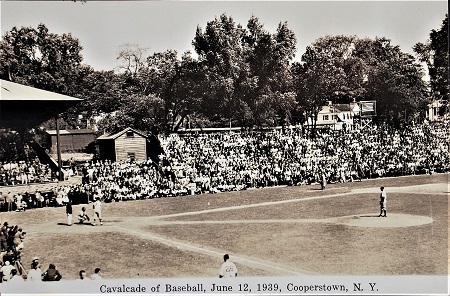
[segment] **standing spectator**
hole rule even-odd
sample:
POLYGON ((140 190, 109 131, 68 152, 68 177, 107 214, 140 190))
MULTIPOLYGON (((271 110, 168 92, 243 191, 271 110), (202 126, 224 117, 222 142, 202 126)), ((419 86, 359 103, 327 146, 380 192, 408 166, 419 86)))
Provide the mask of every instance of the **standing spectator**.
POLYGON ((99 273, 100 273, 101 269, 99 268, 95 268, 94 273, 91 277, 92 280, 101 280, 102 278, 99 273))
POLYGON ((5 252, 7 249, 7 244, 8 226, 8 222, 4 222, 4 223, 1 229, 0 230, 0 252, 5 252))
POLYGON ((62 277, 59 271, 57 270, 55 265, 53 264, 49 264, 49 268, 44 272, 42 281, 59 281, 62 277))
POLYGON ((44 198, 40 191, 36 191, 35 196, 36 201, 37 205, 38 208, 42 208, 44 203, 44 198))
POLYGON ((12 191, 9 191, 6 198, 7 207, 7 211, 11 211, 13 210, 14 196, 11 192, 12 191))
POLYGON ((237 268, 235 264, 233 262, 229 261, 229 255, 227 254, 225 254, 223 258, 224 258, 224 262, 221 266, 219 273, 219 278, 230 277, 237 277, 237 268))
POLYGON ((387 194, 385 190, 384 192, 384 186, 381 186, 380 189, 380 213, 378 217, 387 217, 386 208, 386 204, 387 194))
POLYGON ((93 205, 94 213, 94 219, 93 224, 95 227, 96 223, 96 219, 97 217, 101 225, 103 225, 102 220, 101 210, 102 204, 99 197, 97 197, 96 200, 93 205))
POLYGON ((67 225, 70 226, 72 225, 72 204, 71 200, 69 200, 66 205, 67 222, 67 225))
POLYGON ((6 195, 3 194, 3 192, 0 192, 0 211, 1 213, 4 209, 6 204, 6 195))

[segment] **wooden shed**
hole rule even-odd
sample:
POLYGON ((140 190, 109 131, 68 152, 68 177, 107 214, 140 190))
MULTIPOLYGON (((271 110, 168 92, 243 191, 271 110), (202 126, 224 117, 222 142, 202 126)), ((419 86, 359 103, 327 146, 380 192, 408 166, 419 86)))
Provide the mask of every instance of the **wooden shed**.
MULTIPOLYGON (((94 142, 96 138, 95 131, 91 129, 76 129, 74 130, 60 130, 60 148, 62 152, 66 152, 71 151, 78 152, 82 151, 90 144, 94 142)), ((50 153, 56 152, 57 148, 57 130, 47 130, 48 138, 48 144, 50 148, 50 153)))
POLYGON ((143 133, 127 127, 126 129, 114 134, 100 136, 97 140, 99 151, 99 158, 105 160, 107 159, 113 161, 125 161, 129 160, 140 161, 147 161, 147 136, 143 133))

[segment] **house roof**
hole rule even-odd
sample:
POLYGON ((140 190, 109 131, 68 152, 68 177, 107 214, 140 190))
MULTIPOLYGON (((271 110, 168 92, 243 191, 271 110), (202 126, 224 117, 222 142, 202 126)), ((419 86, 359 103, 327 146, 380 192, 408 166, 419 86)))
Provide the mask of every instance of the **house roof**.
POLYGON ((334 106, 337 110, 342 111, 352 111, 350 104, 333 104, 335 105, 331 105, 334 106))
POLYGON ((143 132, 135 130, 130 127, 127 128, 117 133, 112 134, 108 135, 103 135, 97 138, 99 140, 105 140, 116 139, 121 136, 125 133, 129 131, 132 131, 137 134, 141 136, 142 137, 147 138, 147 137, 143 132))
MULTIPOLYGON (((69 134, 94 134, 95 132, 94 130, 90 129, 76 129, 72 130, 60 130, 60 135, 69 134)), ((51 135, 56 135, 56 130, 48 130, 47 133, 51 135)))

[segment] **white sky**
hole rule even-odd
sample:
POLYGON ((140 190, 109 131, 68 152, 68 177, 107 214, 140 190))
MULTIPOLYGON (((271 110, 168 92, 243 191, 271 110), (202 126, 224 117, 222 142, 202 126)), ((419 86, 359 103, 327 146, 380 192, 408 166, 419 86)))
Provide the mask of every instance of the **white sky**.
POLYGON ((399 45, 403 51, 413 53, 411 48, 415 43, 426 41, 431 30, 440 28, 447 11, 447 1, 415 1, 385 2, 353 1, 311 2, 291 1, 283 2, 271 1, 247 2, 235 1, 223 2, 201 1, 136 1, 89 1, 85 3, 66 1, 1 1, 1 32, 2 36, 13 27, 29 26, 36 27, 40 23, 44 23, 52 33, 70 33, 79 39, 83 48, 84 63, 91 65, 97 70, 110 70, 120 65, 116 59, 121 44, 131 43, 150 48, 148 55, 170 49, 174 49, 181 53, 187 50, 194 52, 191 44, 198 24, 204 29, 207 22, 225 12, 244 27, 252 14, 259 18, 269 32, 274 33, 279 22, 287 21, 289 28, 293 30, 297 38, 297 53, 296 60, 299 60, 306 47, 319 37, 326 35, 356 35, 360 37, 370 37, 381 36, 391 39, 393 44, 399 45))

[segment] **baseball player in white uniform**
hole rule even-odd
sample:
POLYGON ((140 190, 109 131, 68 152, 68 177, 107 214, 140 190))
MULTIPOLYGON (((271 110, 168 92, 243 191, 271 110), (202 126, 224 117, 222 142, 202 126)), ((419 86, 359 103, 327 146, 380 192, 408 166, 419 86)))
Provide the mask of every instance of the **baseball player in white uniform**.
POLYGON ((219 278, 230 277, 237 277, 237 268, 235 264, 233 262, 229 261, 229 256, 230 255, 226 254, 224 256, 224 262, 221 266, 219 273, 219 278))
POLYGON ((96 219, 98 218, 100 225, 104 225, 102 223, 102 217, 101 210, 102 204, 99 197, 97 197, 95 202, 93 203, 94 215, 94 219, 93 224, 95 227, 96 223, 96 219))

